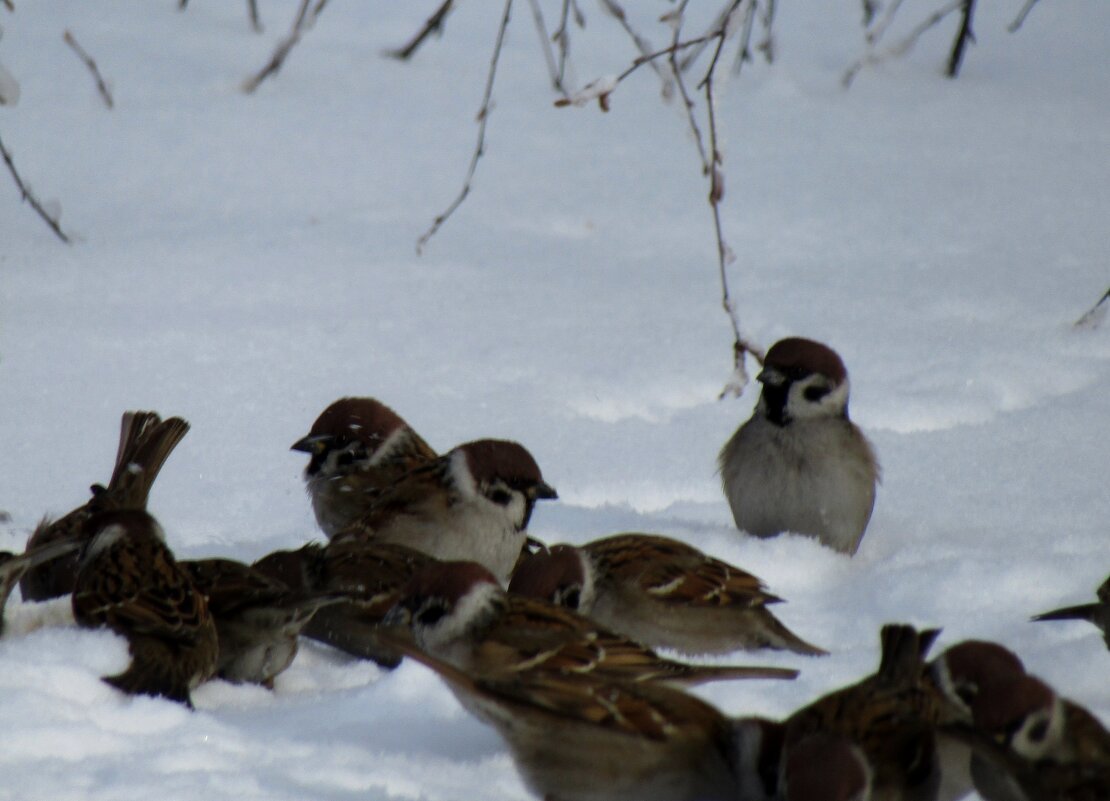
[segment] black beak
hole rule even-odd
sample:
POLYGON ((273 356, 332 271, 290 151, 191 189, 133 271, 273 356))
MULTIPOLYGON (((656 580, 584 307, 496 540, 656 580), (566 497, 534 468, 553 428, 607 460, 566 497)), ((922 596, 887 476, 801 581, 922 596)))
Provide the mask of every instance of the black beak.
POLYGON ((322 434, 318 435, 309 435, 304 437, 293 444, 290 449, 293 450, 311 454, 315 454, 322 453, 332 442, 334 438, 332 435, 322 434))
POLYGON ((556 490, 545 482, 541 481, 535 486, 533 496, 537 499, 557 499, 558 497, 556 490))

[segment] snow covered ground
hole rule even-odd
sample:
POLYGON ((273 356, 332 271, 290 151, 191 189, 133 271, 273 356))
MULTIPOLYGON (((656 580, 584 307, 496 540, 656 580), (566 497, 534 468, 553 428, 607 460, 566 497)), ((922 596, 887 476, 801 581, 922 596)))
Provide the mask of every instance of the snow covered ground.
MULTIPOLYGON (((852 371, 853 415, 875 441, 885 472, 875 514, 859 554, 851 560, 795 536, 752 542, 734 531, 715 473, 715 454, 755 400, 716 400, 731 364, 705 189, 680 109, 659 103, 657 80, 644 69, 614 92, 611 111, 553 108, 527 5, 518 2, 498 78, 486 150, 471 197, 418 258, 413 242, 459 189, 501 4, 465 2, 411 64, 382 59, 381 50, 402 43, 437 4, 332 2, 275 79, 246 97, 238 84, 267 59, 298 3, 261 2, 265 35, 250 33, 243 3, 124 0, 107 5, 43 0, 0 11, 0 60, 21 86, 19 105, 0 108, 0 135, 40 197, 60 199, 73 247, 58 243, 0 174, 0 510, 0 547, 20 548, 41 515, 64 513, 109 475, 122 410, 143 407, 186 417, 194 427, 165 468, 150 502, 179 555, 253 557, 315 537, 300 478, 302 457, 287 450, 326 404, 343 394, 371 394, 393 405, 437 448, 485 435, 525 442, 562 498, 536 510, 532 533, 548 541, 583 541, 625 529, 680 536, 757 574, 788 601, 779 614, 798 634, 835 652, 824 660, 760 654, 752 661, 801 667, 797 682, 713 686, 702 693, 728 712, 779 715, 874 668, 879 625, 896 620, 944 627, 941 646, 972 636, 1005 642, 1036 672, 1110 723, 1110 656, 1093 626, 1028 623, 1029 614, 1090 599, 1110 569, 1110 330, 1078 331, 1070 324, 1106 290, 1110 231, 1110 87, 1105 77, 1110 11, 1098 0, 1039 3, 1020 33, 1004 30, 1021 2, 982 4, 964 73, 956 83, 940 76, 955 21, 929 33, 906 58, 863 71, 847 93, 838 78, 862 50, 854 5, 780 3, 776 64, 755 63, 719 92, 728 191, 722 213, 737 260, 730 272, 745 331, 765 346, 787 333, 812 336, 836 346, 852 371), (105 110, 85 69, 61 40, 69 27, 114 86, 116 108, 105 110)), ((126 699, 98 680, 127 661, 121 639, 60 624, 66 606, 13 603, 7 611, 15 632, 0 644, 1 799, 518 799, 527 797, 496 734, 470 719, 427 671, 409 664, 390 674, 308 644, 273 692, 213 682, 196 691, 196 713, 157 699, 126 699)), ((587 2, 588 29, 574 34, 573 67, 579 83, 623 69, 635 54, 620 27, 587 2)), ((670 4, 638 3, 640 25, 665 42, 651 18, 670 4)), ((924 4, 906 4, 905 26, 926 15, 924 4)))

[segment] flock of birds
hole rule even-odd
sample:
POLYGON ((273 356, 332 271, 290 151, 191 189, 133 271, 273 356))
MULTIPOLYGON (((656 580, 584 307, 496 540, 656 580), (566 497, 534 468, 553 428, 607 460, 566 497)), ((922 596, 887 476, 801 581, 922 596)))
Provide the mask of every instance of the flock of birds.
MULTIPOLYGON (((162 696, 191 706, 190 690, 213 677, 268 686, 294 659, 302 635, 390 668, 407 656, 439 674, 469 712, 499 730, 530 790, 551 801, 951 801, 977 792, 988 801, 1107 801, 1110 797, 1110 735, 1094 716, 1025 671, 1020 658, 998 643, 965 640, 928 659, 937 631, 892 624, 881 629, 881 660, 876 673, 800 708, 783 721, 728 716, 680 688, 719 679, 792 679, 796 670, 745 665, 697 665, 661 656, 655 648, 705 655, 769 648, 817 657, 827 652, 790 631, 770 610, 776 599, 755 576, 671 538, 626 532, 582 545, 545 546, 526 534, 535 502, 558 497, 527 450, 516 442, 479 439, 438 455, 396 412, 372 398, 342 398, 327 408, 293 449, 309 454, 305 478, 317 522, 329 541, 268 554, 251 565, 228 559, 176 560, 145 503, 157 473, 190 426, 149 412, 125 412, 115 467, 108 485, 93 485, 91 500, 62 518, 40 523, 20 555, 4 554, 0 567, 0 605, 19 583, 24 601, 70 596, 78 625, 110 628, 128 640, 131 665, 104 680, 125 693, 162 696)), ((756 411, 721 450, 723 484, 739 528, 760 537, 796 531, 853 554, 870 519, 879 472, 872 447, 847 416, 848 374, 834 350, 811 340, 790 337, 767 351, 756 411)), ((1037 619, 1084 619, 1110 630, 1110 579, 1094 604, 1050 612, 1037 619)))

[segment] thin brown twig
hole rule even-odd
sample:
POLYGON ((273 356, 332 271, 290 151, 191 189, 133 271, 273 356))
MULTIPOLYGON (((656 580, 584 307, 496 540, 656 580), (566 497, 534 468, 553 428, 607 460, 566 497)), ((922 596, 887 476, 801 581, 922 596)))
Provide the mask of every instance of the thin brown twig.
MULTIPOLYGON (((672 75, 681 97, 686 115, 697 149, 702 169, 703 175, 708 175, 710 167, 702 133, 695 112, 695 104, 688 91, 683 77, 683 73, 678 64, 676 49, 672 49, 668 58, 671 67, 672 75)), ((675 48, 680 40, 685 11, 690 0, 682 0, 671 16, 673 27, 672 48, 675 48)))
POLYGON ((253 30, 258 33, 262 33, 263 29, 260 20, 257 5, 257 0, 248 0, 248 16, 253 30))
POLYGON ((257 73, 243 82, 242 89, 245 93, 253 93, 264 80, 280 71, 286 58, 295 45, 299 42, 304 31, 315 18, 314 14, 310 19, 308 11, 310 0, 301 0, 290 34, 278 44, 269 62, 257 73))
POLYGON ((1025 20, 1039 0, 1026 0, 1025 4, 1011 24, 1007 28, 1008 32, 1014 33, 1021 28, 1025 20))
POLYGON ((15 7, 12 0, 2 0, 4 6, 11 12, 15 12, 15 7))
POLYGON ((974 14, 976 0, 964 0, 961 9, 961 22, 951 52, 946 71, 947 77, 957 78, 967 44, 976 40, 972 28, 972 21, 974 14))
POLYGON ((733 74, 738 77, 741 73, 744 64, 752 61, 750 43, 754 28, 756 5, 754 0, 746 8, 732 70, 733 74))
POLYGON ((560 87, 565 86, 566 72, 569 59, 570 45, 570 38, 567 23, 573 9, 575 23, 581 28, 585 26, 585 19, 575 0, 562 0, 562 4, 559 25, 553 34, 552 39, 558 46, 557 80, 560 87))
POLYGON ((568 93, 563 85, 557 62, 551 47, 551 39, 548 34, 545 20, 538 0, 529 0, 532 11, 534 23, 539 37, 541 49, 543 53, 553 88, 565 97, 568 93))
POLYGON ((399 48, 386 51, 386 55, 401 60, 408 60, 420 47, 431 34, 441 32, 446 19, 454 5, 454 0, 444 0, 434 13, 428 18, 420 30, 406 44, 399 48))
POLYGON ((949 4, 939 9, 916 26, 899 42, 881 52, 871 50, 848 68, 842 78, 842 83, 846 89, 850 86, 856 75, 864 66, 879 64, 890 58, 899 57, 910 51, 925 32, 935 26, 950 14, 964 6, 966 0, 953 0, 949 4))
POLYGON ((734 5, 733 0, 726 0, 707 30, 705 35, 694 40, 698 44, 693 49, 688 51, 684 57, 679 61, 680 68, 683 72, 687 71, 700 56, 706 46, 713 38, 712 33, 721 29, 734 5))
POLYGON ((1110 289, 1108 289, 1097 303, 1079 318, 1073 325, 1078 328, 1093 329, 1098 328, 1106 318, 1110 299, 1110 289))
POLYGON ((33 209, 48 225, 60 240, 67 244, 71 244, 71 239, 62 231, 58 219, 47 211, 23 180, 15 167, 13 158, 0 138, 0 154, 15 182, 23 200, 29 203, 33 209))
POLYGON ((108 87, 99 70, 95 61, 81 46, 76 40, 72 33, 67 28, 63 37, 66 43, 84 63, 91 73, 94 79, 99 93, 109 110, 114 107, 113 99, 108 87))
MULTIPOLYGON (((628 35, 639 52, 641 57, 650 57, 654 52, 652 44, 635 29, 630 22, 622 6, 615 0, 600 0, 601 5, 613 18, 617 20, 628 35)), ((669 98, 673 93, 673 85, 668 71, 659 66, 653 56, 646 61, 661 80, 663 98, 669 98)))
POLYGON ((426 244, 469 195, 477 165, 485 151, 485 136, 488 119, 492 110, 492 94, 498 65, 506 32, 510 19, 513 0, 506 0, 489 66, 482 104, 478 113, 479 130, 476 143, 463 185, 458 194, 448 207, 435 218, 432 224, 417 240, 416 249, 418 255, 422 253, 426 244))

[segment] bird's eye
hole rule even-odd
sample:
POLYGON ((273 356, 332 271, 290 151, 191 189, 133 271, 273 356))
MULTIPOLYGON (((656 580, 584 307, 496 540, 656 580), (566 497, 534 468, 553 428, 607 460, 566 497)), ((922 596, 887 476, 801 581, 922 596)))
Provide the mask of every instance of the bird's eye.
POLYGON ((446 613, 446 609, 442 606, 437 604, 422 609, 416 617, 416 620, 420 623, 428 626, 433 625, 441 619, 446 613))
POLYGON ((488 494, 488 496, 491 501, 499 505, 506 506, 508 505, 512 498, 511 493, 503 489, 495 489, 488 494))
POLYGON ((815 403, 819 401, 831 392, 831 387, 820 385, 814 385, 806 388, 803 393, 806 400, 815 403))

